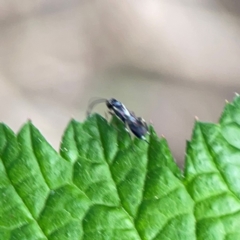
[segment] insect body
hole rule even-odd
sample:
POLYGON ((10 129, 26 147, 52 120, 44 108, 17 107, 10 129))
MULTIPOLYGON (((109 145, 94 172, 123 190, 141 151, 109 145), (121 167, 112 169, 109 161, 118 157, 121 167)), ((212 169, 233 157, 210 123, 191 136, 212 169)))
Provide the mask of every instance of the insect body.
POLYGON ((136 117, 134 113, 129 111, 122 103, 113 98, 112 98, 108 100, 106 99, 97 99, 92 101, 89 105, 87 113, 88 117, 90 115, 92 110, 95 105, 101 103, 101 102, 105 102, 107 106, 110 111, 110 114, 116 115, 125 125, 127 130, 129 129, 136 137, 142 139, 147 142, 145 136, 148 132, 148 127, 146 123, 143 118, 137 117, 136 117))
POLYGON ((145 137, 145 136, 148 132, 148 128, 147 124, 143 118, 137 117, 132 118, 131 120, 127 120, 127 124, 132 133, 138 138, 139 138, 146 141, 147 142, 146 138, 145 137))
POLYGON ((128 109, 120 102, 113 98, 111 99, 106 101, 106 104, 110 111, 113 111, 109 113, 113 114, 111 113, 113 113, 125 123, 127 122, 125 121, 131 117, 131 115, 128 109))
POLYGON ((131 115, 128 109, 120 102, 113 98, 112 98, 108 100, 106 99, 96 99, 91 102, 88 107, 87 116, 89 116, 90 115, 92 110, 94 106, 105 101, 106 105, 110 111, 109 113, 113 115, 116 115, 121 121, 125 123, 128 117, 129 119, 131 115))

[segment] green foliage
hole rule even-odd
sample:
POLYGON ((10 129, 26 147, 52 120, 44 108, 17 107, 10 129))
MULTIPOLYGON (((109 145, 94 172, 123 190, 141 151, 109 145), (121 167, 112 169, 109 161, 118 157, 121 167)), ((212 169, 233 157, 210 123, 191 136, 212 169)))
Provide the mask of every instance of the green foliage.
POLYGON ((7 240, 38 240, 42 239, 61 240, 136 240, 140 239, 151 240, 235 240, 240 239, 240 97, 236 97, 233 103, 227 104, 218 124, 196 122, 193 132, 192 140, 187 143, 187 151, 184 172, 182 173, 176 165, 164 138, 159 139, 151 126, 148 144, 138 139, 131 140, 125 130, 123 124, 115 117, 110 124, 99 115, 94 115, 82 123, 72 120, 64 133, 59 154, 50 146, 31 122, 26 123, 16 136, 5 124, 0 124, 0 239, 7 240))

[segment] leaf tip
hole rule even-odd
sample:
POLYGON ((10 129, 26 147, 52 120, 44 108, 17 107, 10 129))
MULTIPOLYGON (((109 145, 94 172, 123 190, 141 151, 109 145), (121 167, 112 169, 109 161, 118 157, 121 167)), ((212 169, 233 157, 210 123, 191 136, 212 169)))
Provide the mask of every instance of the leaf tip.
POLYGON ((69 123, 76 123, 78 121, 73 118, 71 118, 69 123))

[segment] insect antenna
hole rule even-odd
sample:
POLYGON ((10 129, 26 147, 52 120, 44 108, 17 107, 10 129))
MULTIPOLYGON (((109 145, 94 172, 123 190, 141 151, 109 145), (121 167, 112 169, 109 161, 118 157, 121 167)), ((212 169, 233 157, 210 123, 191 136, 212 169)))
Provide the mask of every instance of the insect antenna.
POLYGON ((106 102, 107 100, 107 99, 95 97, 96 98, 92 98, 89 100, 87 112, 87 116, 88 118, 91 113, 93 108, 100 103, 106 102))

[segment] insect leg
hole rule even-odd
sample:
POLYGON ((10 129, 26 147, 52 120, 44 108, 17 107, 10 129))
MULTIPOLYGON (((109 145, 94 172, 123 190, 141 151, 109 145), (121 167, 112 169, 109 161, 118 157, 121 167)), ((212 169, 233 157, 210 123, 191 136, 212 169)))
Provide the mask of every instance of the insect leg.
MULTIPOLYGON (((150 144, 150 142, 143 136, 140 138, 147 143, 150 144)), ((146 133, 151 134, 149 132, 146 133)))
POLYGON ((127 123, 125 121, 125 129, 129 136, 132 142, 132 137, 130 133, 130 129, 127 123))

